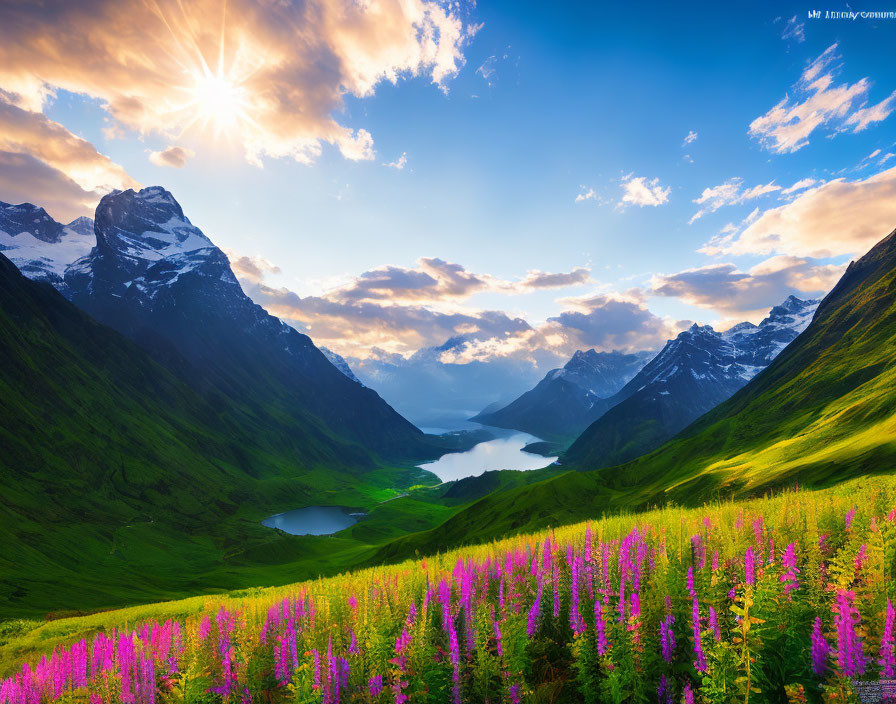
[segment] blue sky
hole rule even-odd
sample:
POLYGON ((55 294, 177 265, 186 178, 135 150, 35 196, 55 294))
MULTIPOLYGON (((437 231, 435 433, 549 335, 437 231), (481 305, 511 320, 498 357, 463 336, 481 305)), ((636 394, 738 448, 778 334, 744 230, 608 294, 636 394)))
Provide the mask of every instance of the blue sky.
MULTIPOLYGON (((779 247, 755 244, 776 226, 771 216, 748 243, 741 235, 756 207, 755 219, 839 178, 854 184, 896 166, 886 155, 896 151, 896 101, 884 102, 896 89, 896 20, 808 20, 804 4, 701 5, 509 2, 447 7, 468 28, 454 72, 434 86, 434 66, 423 62, 396 80, 376 80, 369 91, 342 90, 342 104, 331 111, 339 125, 372 134, 374 158, 354 160, 326 139, 312 163, 262 155, 259 166, 248 163, 240 135, 195 127, 173 131, 129 121, 87 76, 78 95, 63 88, 79 85, 67 77, 39 107, 42 115, 89 142, 140 185, 162 184, 175 194, 188 216, 233 257, 261 257, 272 266, 247 275, 243 285, 261 302, 339 350, 358 357, 375 347, 407 353, 448 336, 445 324, 415 335, 386 324, 377 335, 353 336, 353 321, 302 309, 306 298, 341 300, 363 274, 390 266, 413 273, 421 256, 453 263, 491 283, 411 298, 376 294, 367 307, 404 306, 473 317, 490 310, 525 319, 558 359, 578 346, 634 347, 660 344, 683 321, 717 322, 753 318, 789 294, 818 295, 837 279, 841 265, 896 227, 888 186, 873 189, 873 221, 830 248, 810 246, 819 201, 840 197, 848 209, 851 193, 822 193, 780 216, 792 222, 779 247), (856 88, 852 100, 830 93, 831 112, 795 151, 777 148, 773 137, 750 132, 751 124, 786 98, 799 105, 801 75, 828 51, 819 74, 831 76, 830 90, 856 88), (567 310, 587 315, 611 301, 627 304, 635 330, 607 336, 595 329, 540 329, 567 310), (562 273, 585 267, 591 278, 570 286, 515 286, 531 271, 562 273), (702 193, 738 178, 717 207, 690 224, 702 193), (181 169, 152 164, 148 155, 175 145, 193 153, 181 169), (621 203, 625 184, 643 184, 660 203, 621 203), (730 223, 728 251, 709 254, 697 251, 730 223), (877 118, 860 128, 849 116, 880 104, 877 118), (773 262, 774 277, 748 272, 777 256, 801 260, 773 262), (702 267, 717 269, 668 281, 656 278, 702 267), (785 195, 781 191, 806 178, 813 186, 785 195), (749 188, 770 185, 766 195, 746 198, 749 188), (643 327, 645 309, 658 320, 643 327)), ((477 354, 520 354, 519 344, 508 352, 483 344, 477 354)), ((491 335, 465 323, 457 331, 485 340, 491 335)))

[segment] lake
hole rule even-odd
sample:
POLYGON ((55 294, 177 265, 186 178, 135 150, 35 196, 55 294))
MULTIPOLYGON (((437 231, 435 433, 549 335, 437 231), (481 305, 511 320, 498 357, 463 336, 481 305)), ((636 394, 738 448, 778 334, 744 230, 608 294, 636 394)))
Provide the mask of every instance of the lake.
POLYGON ((311 506, 277 514, 263 520, 262 525, 280 530, 293 535, 326 535, 334 533, 354 525, 363 514, 350 513, 348 508, 337 506, 311 506))
MULTIPOLYGON (((558 457, 545 457, 521 451, 523 447, 540 439, 532 435, 516 431, 505 431, 489 427, 489 431, 501 434, 497 438, 483 442, 464 452, 446 454, 436 461, 419 465, 423 469, 435 474, 444 482, 480 475, 487 471, 506 469, 528 471, 546 467, 556 461, 558 457)), ((426 429, 430 432, 437 429, 426 429)))

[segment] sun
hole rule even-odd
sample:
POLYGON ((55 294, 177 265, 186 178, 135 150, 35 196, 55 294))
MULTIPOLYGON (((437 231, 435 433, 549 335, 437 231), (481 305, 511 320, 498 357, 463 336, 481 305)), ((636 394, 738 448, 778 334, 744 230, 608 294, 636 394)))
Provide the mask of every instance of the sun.
POLYGON ((199 122, 204 127, 211 126, 217 134, 231 131, 247 118, 247 91, 241 84, 229 76, 222 73, 211 73, 207 69, 196 73, 193 77, 193 85, 189 88, 192 98, 186 107, 195 111, 193 122, 199 122))

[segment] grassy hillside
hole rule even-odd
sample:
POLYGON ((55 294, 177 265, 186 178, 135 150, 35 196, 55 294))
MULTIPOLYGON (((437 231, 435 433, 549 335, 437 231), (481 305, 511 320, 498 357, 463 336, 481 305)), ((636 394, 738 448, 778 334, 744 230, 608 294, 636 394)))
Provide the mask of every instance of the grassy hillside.
MULTIPOLYGON (((720 495, 747 495, 791 485, 823 487, 858 476, 896 471, 896 236, 894 232, 848 269, 843 278, 821 304, 811 325, 766 369, 730 399, 715 408, 658 450, 626 464, 593 471, 572 471, 555 478, 486 497, 432 531, 403 539, 385 548, 380 556, 394 559, 418 551, 426 551, 585 518, 590 515, 661 504, 671 500, 687 505, 720 495)), ((587 465, 570 469, 588 470, 587 465)))
POLYGON ((112 702, 259 701, 391 702, 406 697, 412 702, 542 702, 721 701, 855 701, 854 681, 892 676, 894 666, 892 576, 896 563, 896 481, 876 477, 817 492, 789 491, 770 499, 715 503, 691 511, 672 507, 573 525, 411 561, 273 589, 253 589, 48 622, 22 620, 0 624, 0 677, 19 675, 0 684, 10 699, 112 702), (43 667, 34 665, 56 651, 43 667))
MULTIPOLYGON (((0 255, 0 474, 3 480, 0 505, 0 616, 105 608, 261 583, 273 584, 340 570, 368 556, 376 545, 401 535, 404 529, 421 530, 447 518, 462 502, 443 507, 411 498, 379 505, 414 484, 436 481, 411 465, 394 467, 377 463, 368 450, 331 434, 310 416, 305 423, 266 421, 214 394, 202 396, 154 361, 134 343, 84 314, 48 285, 29 281, 0 255), (294 538, 260 526, 260 519, 280 511, 318 503, 344 505, 372 512, 369 519, 347 534, 331 538, 294 538)), ((460 448, 461 437, 449 441, 460 448)))

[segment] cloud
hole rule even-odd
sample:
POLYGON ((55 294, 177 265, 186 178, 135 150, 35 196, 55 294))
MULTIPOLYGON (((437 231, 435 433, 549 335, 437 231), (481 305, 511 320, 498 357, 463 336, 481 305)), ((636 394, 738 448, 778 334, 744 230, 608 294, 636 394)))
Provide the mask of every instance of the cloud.
POLYGON ((74 135, 60 124, 47 118, 43 114, 23 109, 6 101, 0 95, 0 149, 12 152, 28 153, 51 167, 60 171, 88 191, 104 191, 138 185, 123 168, 98 152, 91 143, 74 135))
POLYGON ((445 340, 461 336, 464 342, 445 352, 445 361, 461 363, 503 357, 549 365, 564 361, 577 349, 596 346, 603 350, 655 348, 676 331, 673 324, 649 312, 636 294, 603 294, 561 300, 562 314, 536 326, 518 316, 499 310, 482 310, 460 302, 485 289, 507 295, 522 295, 532 291, 567 288, 592 282, 587 268, 576 268, 569 272, 551 273, 533 270, 517 281, 507 281, 492 276, 467 272, 462 266, 434 258, 421 258, 414 269, 388 266, 364 273, 322 294, 303 297, 286 288, 272 286, 265 281, 266 275, 280 270, 264 258, 242 256, 228 251, 232 267, 247 292, 257 303, 310 335, 318 343, 359 359, 395 354, 407 356, 422 348, 441 345, 445 340))
POLYGON ((406 152, 403 152, 398 159, 392 162, 382 164, 385 166, 393 168, 397 170, 403 170, 407 163, 407 156, 406 152))
POLYGON ((575 202, 578 203, 583 202, 589 200, 595 200, 599 202, 600 198, 593 188, 587 188, 584 186, 580 186, 580 193, 576 195, 575 202))
POLYGON ((816 130, 826 126, 834 132, 851 130, 858 133, 871 124, 885 119, 896 106, 896 93, 874 106, 866 106, 871 85, 867 77, 853 83, 835 84, 835 76, 839 71, 837 44, 834 44, 807 66, 797 84, 793 86, 792 95, 787 95, 765 114, 755 119, 749 126, 749 133, 767 149, 778 154, 795 152, 807 145, 811 134, 816 130))
POLYGON ((862 180, 850 181, 840 178, 806 190, 790 202, 765 211, 738 236, 724 245, 722 251, 732 254, 785 254, 801 257, 828 257, 863 253, 896 227, 896 166, 862 180))
POLYGON ((193 151, 187 148, 179 146, 170 146, 164 150, 151 152, 149 158, 152 163, 158 166, 165 167, 182 168, 186 165, 187 161, 195 155, 193 151))
POLYGON ((93 216, 100 194, 85 190, 59 170, 53 168, 29 154, 0 151, 0 199, 11 203, 32 202, 36 200, 35 195, 39 195, 40 205, 45 208, 52 217, 63 222, 68 222, 82 215, 93 216))
POLYGON ((632 204, 640 207, 651 206, 655 207, 668 202, 671 189, 660 186, 658 178, 650 180, 644 177, 636 177, 629 175, 623 179, 622 185, 623 195, 617 207, 623 207, 627 204, 632 204))
POLYGON ((591 280, 589 269, 578 267, 567 273, 548 273, 535 270, 530 271, 526 276, 517 286, 522 289, 542 289, 561 288, 589 283, 591 280))
POLYGON ((492 84, 492 78, 496 71, 497 56, 492 55, 485 60, 476 70, 476 74, 481 75, 490 87, 492 84))
POLYGON ((98 151, 91 143, 74 135, 63 126, 40 113, 24 109, 5 100, 0 91, 0 149, 4 154, 4 171, 0 179, 2 183, 0 198, 13 202, 40 200, 41 205, 57 217, 66 220, 85 214, 91 215, 102 194, 114 188, 126 188, 140 186, 123 168, 98 151))
POLYGON ((689 225, 709 213, 714 212, 724 206, 741 204, 776 191, 781 191, 781 187, 772 182, 743 189, 743 178, 732 178, 717 186, 705 188, 700 197, 692 202, 702 206, 689 220, 689 225))
POLYGON ((793 40, 798 43, 804 43, 806 38, 805 33, 805 23, 798 18, 799 17, 795 15, 787 20, 781 35, 782 40, 793 40))
POLYGON ((862 108, 849 115, 843 123, 845 127, 852 127, 852 131, 856 133, 862 131, 873 123, 882 121, 890 115, 896 107, 896 90, 889 97, 875 105, 862 108))
POLYGON ((698 139, 698 134, 695 130, 690 130, 688 134, 685 137, 682 143, 682 147, 688 145, 694 142, 698 139))
POLYGON ((804 298, 822 295, 831 289, 843 274, 846 265, 821 264, 806 258, 782 255, 770 258, 743 272, 734 263, 716 263, 675 273, 654 276, 650 284, 652 293, 659 296, 674 297, 692 305, 717 311, 730 318, 740 320, 749 319, 758 320, 765 316, 770 308, 784 300, 788 295, 796 295, 804 298))
POLYGON ((813 178, 805 178, 799 180, 789 187, 781 190, 782 195, 788 195, 811 187, 823 182, 813 178))
POLYGON ((440 344, 449 338, 461 334, 487 339, 521 333, 531 329, 524 319, 512 317, 501 311, 439 311, 421 304, 397 304, 383 300, 363 300, 322 295, 302 297, 286 288, 274 288, 261 283, 243 281, 248 294, 271 313, 285 319, 306 331, 316 342, 337 350, 342 354, 365 358, 376 348, 407 355, 421 348, 440 344))
POLYGON ((249 281, 253 283, 258 283, 262 281, 267 274, 277 274, 281 273, 281 269, 270 261, 259 255, 251 256, 241 255, 231 250, 224 250, 227 256, 234 274, 240 279, 249 281))
POLYGON ((334 145, 348 159, 373 159, 373 136, 365 129, 346 125, 345 97, 370 97, 380 83, 424 76, 442 91, 464 64, 464 49, 478 27, 468 22, 469 7, 457 3, 445 4, 431 0, 383 0, 373 3, 350 0, 310 0, 300 3, 259 3, 253 0, 199 0, 195 2, 124 0, 49 1, 42 3, 16 3, 5 8, 0 31, 0 85, 18 106, 40 111, 54 91, 61 89, 92 97, 108 112, 113 124, 143 134, 155 133, 175 139, 186 130, 214 130, 241 145, 249 161, 260 165, 264 158, 292 158, 304 164, 316 160, 325 142, 334 145))

